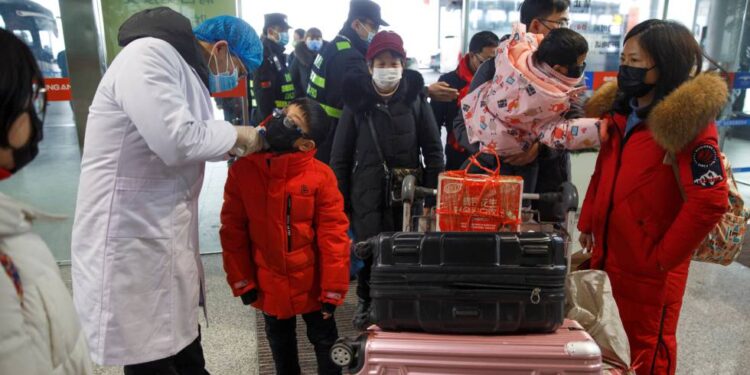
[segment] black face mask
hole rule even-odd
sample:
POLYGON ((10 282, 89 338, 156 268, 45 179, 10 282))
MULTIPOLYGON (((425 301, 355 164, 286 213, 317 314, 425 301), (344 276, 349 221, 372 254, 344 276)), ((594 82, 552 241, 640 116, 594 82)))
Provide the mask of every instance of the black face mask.
POLYGON ((644 83, 644 80, 647 72, 654 68, 638 68, 621 64, 618 74, 618 89, 629 97, 641 98, 650 92, 656 85, 644 83))
POLYGON ((34 159, 35 159, 39 152, 38 144, 42 141, 43 135, 42 130, 43 121, 38 117, 34 111, 29 112, 32 129, 32 134, 31 138, 27 144, 17 149, 13 149, 14 169, 8 171, 12 174, 15 174, 28 164, 34 159))
POLYGON ((270 146, 270 150, 274 152, 286 152, 295 151, 294 143, 304 135, 300 131, 292 122, 290 127, 285 122, 290 123, 290 120, 284 115, 277 116, 279 115, 274 115, 267 123, 265 137, 270 146))
POLYGON ((585 62, 581 65, 571 65, 567 67, 567 72, 566 76, 570 78, 580 78, 583 74, 586 67, 586 63, 585 62))

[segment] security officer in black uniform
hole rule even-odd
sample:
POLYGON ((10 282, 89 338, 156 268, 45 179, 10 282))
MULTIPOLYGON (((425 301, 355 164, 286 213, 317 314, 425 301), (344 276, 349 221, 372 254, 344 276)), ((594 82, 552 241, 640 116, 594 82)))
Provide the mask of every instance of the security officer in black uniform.
POLYGON ((286 15, 279 13, 265 14, 265 23, 261 37, 264 49, 263 63, 253 75, 253 123, 258 124, 271 115, 275 108, 284 108, 291 100, 295 99, 295 89, 292 78, 287 66, 286 56, 284 50, 289 41, 288 24, 286 15))
POLYGON ((343 100, 342 96, 344 77, 350 74, 370 74, 364 57, 370 42, 381 26, 390 26, 382 20, 380 6, 371 0, 351 0, 349 14, 343 28, 332 42, 325 46, 314 61, 306 92, 307 96, 319 102, 327 113, 331 122, 329 136, 326 142, 318 146, 316 158, 327 164, 329 160, 335 130, 343 108, 343 100))

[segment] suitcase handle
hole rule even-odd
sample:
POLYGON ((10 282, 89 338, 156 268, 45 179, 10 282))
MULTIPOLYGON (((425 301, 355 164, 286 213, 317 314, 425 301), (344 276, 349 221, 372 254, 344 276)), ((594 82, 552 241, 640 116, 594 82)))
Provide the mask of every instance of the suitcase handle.
POLYGON ((392 252, 394 256, 411 255, 419 255, 420 251, 419 252, 419 247, 407 246, 394 246, 392 252))
POLYGON ((481 314, 478 308, 470 307, 454 307, 452 312, 454 318, 479 318, 481 314))

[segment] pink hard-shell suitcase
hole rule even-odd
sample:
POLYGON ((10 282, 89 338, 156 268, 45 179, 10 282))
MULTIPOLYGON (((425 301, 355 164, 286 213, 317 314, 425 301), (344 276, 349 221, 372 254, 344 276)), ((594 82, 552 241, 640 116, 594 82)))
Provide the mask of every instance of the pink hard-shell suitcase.
POLYGON ((472 335, 441 335, 422 333, 384 332, 373 326, 356 339, 340 339, 331 350, 331 356, 335 363, 355 374, 366 375, 405 374, 483 374, 487 375, 508 374, 602 374, 601 351, 594 341, 576 321, 566 320, 556 332, 545 334, 495 335, 480 336, 472 335))

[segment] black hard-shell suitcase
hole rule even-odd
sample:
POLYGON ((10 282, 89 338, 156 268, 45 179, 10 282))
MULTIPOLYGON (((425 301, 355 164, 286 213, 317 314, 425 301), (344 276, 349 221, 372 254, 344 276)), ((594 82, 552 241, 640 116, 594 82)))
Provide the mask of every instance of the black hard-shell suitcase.
POLYGON ((368 247, 374 256, 370 283, 372 302, 371 321, 383 330, 402 331, 422 331, 436 333, 489 334, 523 332, 554 332, 564 321, 564 288, 566 265, 563 240, 558 236, 541 233, 453 233, 447 232, 425 233, 402 232, 398 233, 385 233, 368 240, 368 247))

